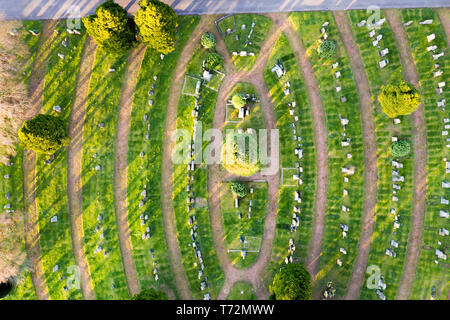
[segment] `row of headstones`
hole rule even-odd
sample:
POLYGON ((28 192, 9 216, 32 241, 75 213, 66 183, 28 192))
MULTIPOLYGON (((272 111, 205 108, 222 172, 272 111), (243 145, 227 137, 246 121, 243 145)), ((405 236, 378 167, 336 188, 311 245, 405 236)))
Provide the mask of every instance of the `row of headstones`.
MULTIPOLYGON (((249 205, 248 209, 248 213, 247 217, 250 218, 251 218, 252 207, 253 203, 253 199, 250 199, 248 203, 249 205)), ((235 197, 234 200, 234 205, 237 210, 239 207, 239 201, 238 197, 235 197)), ((239 210, 238 213, 238 218, 241 219, 243 218, 242 214, 239 210)), ((251 188, 250 187, 249 192, 253 196, 254 190, 255 189, 251 188)))
MULTIPOLYGON (((9 189, 10 187, 9 191, 6 191, 5 198, 9 201, 11 200, 11 196, 12 196, 11 192, 13 191, 11 189, 13 184, 7 183, 9 181, 5 181, 5 185, 8 185, 9 189)), ((16 211, 12 208, 12 204, 13 203, 9 202, 8 203, 4 205, 4 209, 6 209, 6 213, 13 213, 16 211)), ((6 164, 7 167, 11 167, 14 166, 14 162, 12 162, 12 158, 10 156, 6 164)), ((8 180, 11 179, 11 175, 9 173, 4 175, 4 180, 8 180)))
MULTIPOLYGON (((246 45, 251 45, 252 43, 250 40, 253 33, 254 28, 256 24, 254 23, 256 22, 252 22, 251 29, 244 44, 244 48, 248 46, 246 45)), ((243 51, 238 52, 233 52, 232 55, 235 56, 237 55, 242 56, 253 56, 256 54, 252 52, 243 51)), ((246 29, 246 25, 242 23, 241 27, 242 31, 246 29)), ((239 41, 239 36, 237 33, 235 36, 235 40, 238 41, 239 41)), ((227 31, 227 34, 229 34, 229 30, 231 31, 229 28, 227 31)))
MULTIPOLYGON (((381 47, 379 43, 383 38, 383 34, 382 36, 381 31, 377 36, 376 31, 376 29, 378 29, 385 23, 386 19, 387 18, 382 18, 372 25, 374 27, 369 33, 367 38, 372 39, 372 43, 373 47, 376 47, 381 50, 378 53, 381 58, 383 58, 384 59, 378 62, 379 66, 381 69, 385 67, 389 64, 389 59, 385 58, 389 52, 389 48, 387 47, 383 49, 381 49, 381 47)), ((356 25, 359 27, 363 27, 367 25, 367 21, 366 20, 362 20, 356 25)))

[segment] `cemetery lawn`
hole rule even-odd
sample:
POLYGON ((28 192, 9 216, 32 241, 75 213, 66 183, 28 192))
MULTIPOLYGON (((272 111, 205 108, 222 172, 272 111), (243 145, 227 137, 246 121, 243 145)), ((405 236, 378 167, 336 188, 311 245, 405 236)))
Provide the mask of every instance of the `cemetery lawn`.
POLYGON ((439 236, 438 231, 441 227, 450 230, 450 221, 439 217, 439 210, 448 210, 448 205, 441 204, 441 198, 450 199, 450 189, 443 189, 441 185, 445 172, 445 163, 442 159, 450 156, 446 143, 445 136, 441 136, 441 131, 444 127, 443 119, 448 117, 448 112, 443 111, 435 104, 442 99, 449 101, 450 97, 448 90, 444 90, 443 95, 437 95, 436 90, 438 82, 446 80, 442 76, 434 78, 432 73, 436 70, 433 65, 438 62, 444 75, 450 73, 450 61, 448 56, 450 52, 446 40, 446 36, 435 11, 430 9, 406 9, 402 11, 403 22, 414 21, 411 25, 405 27, 418 73, 423 99, 427 133, 427 199, 427 203, 422 246, 414 284, 410 299, 430 299, 433 286, 436 290, 436 299, 447 299, 447 294, 450 289, 450 275, 448 271, 448 265, 440 260, 438 264, 433 263, 436 258, 435 249, 439 249, 444 252, 450 246, 450 238, 439 236), (436 53, 445 52, 444 56, 435 61, 432 57, 433 53, 426 50, 429 45, 437 45, 436 53), (434 33, 436 37, 430 44, 426 41, 427 36, 434 33), (431 25, 420 25, 419 22, 430 19, 434 21, 431 25))
POLYGON ((258 251, 256 252, 247 252, 247 257, 243 259, 240 252, 228 252, 229 256, 234 266, 238 268, 249 268, 258 258, 264 231, 264 226, 268 200, 267 201, 268 187, 266 182, 245 182, 247 189, 247 195, 243 198, 239 198, 239 208, 235 209, 235 200, 230 188, 231 183, 222 183, 220 192, 221 196, 221 209, 225 234, 225 241, 228 250, 238 250, 245 249, 249 251, 258 251), (249 204, 250 199, 252 201, 251 218, 248 218, 249 204), (248 242, 247 246, 243 245, 240 240, 241 235, 248 242), (242 213, 242 219, 239 219, 238 212, 242 213), (253 188, 253 194, 250 194, 250 188, 253 188))
MULTIPOLYGON (((373 47, 372 40, 368 35, 369 31, 366 27, 358 27, 357 24, 362 20, 367 20, 368 15, 365 10, 349 11, 349 13, 355 40, 361 50, 361 56, 369 82, 375 106, 374 111, 377 145, 378 189, 375 226, 368 264, 378 266, 380 269, 387 287, 383 292, 387 299, 394 299, 396 294, 403 270, 412 206, 413 164, 413 148, 411 136, 411 122, 409 116, 400 116, 401 124, 394 125, 392 120, 383 113, 376 99, 383 84, 396 83, 404 79, 398 52, 393 34, 387 21, 377 30, 377 34, 382 34, 383 38, 380 42, 380 48, 373 47), (397 192, 398 202, 392 202, 393 189, 391 160, 397 160, 390 155, 391 136, 397 136, 399 140, 405 140, 409 142, 412 150, 410 154, 400 160, 403 165, 403 169, 397 169, 400 175, 404 176, 405 181, 399 183, 402 189, 397 192), (388 58, 390 63, 381 70, 378 63, 381 59, 378 51, 384 48, 389 48, 388 58), (397 249, 393 248, 398 257, 394 258, 386 255, 385 250, 390 247, 390 240, 394 240, 399 244, 397 249), (396 207, 400 229, 393 229, 394 215, 390 213, 392 208, 396 207)), ((378 299, 374 289, 369 289, 364 285, 361 290, 360 299, 378 299)), ((365 283, 370 275, 366 274, 365 283)), ((384 16, 382 10, 380 19, 384 16)))
POLYGON ((289 229, 292 217, 292 209, 294 205, 294 192, 297 188, 289 186, 283 186, 283 180, 281 182, 277 216, 276 232, 272 252, 271 260, 263 279, 267 289, 280 265, 287 255, 289 239, 293 237, 296 247, 295 260, 302 263, 306 260, 314 211, 314 204, 316 185, 316 152, 314 146, 313 125, 310 107, 306 89, 297 61, 286 36, 282 33, 272 51, 264 70, 264 81, 269 90, 274 107, 277 121, 276 126, 279 131, 280 141, 284 142, 280 146, 280 152, 281 172, 285 168, 294 168, 297 161, 303 168, 302 178, 303 184, 297 189, 302 192, 302 197, 300 221, 300 225, 295 233, 291 233, 289 229), (290 116, 288 103, 296 101, 294 116, 299 116, 297 128, 302 139, 300 143, 294 140, 292 130, 293 116, 290 116), (271 70, 276 63, 280 58, 286 71, 284 78, 280 80, 271 70), (283 95, 284 81, 289 81, 291 85, 291 93, 287 96, 283 95), (299 159, 294 153, 295 147, 301 147, 303 151, 303 158, 299 159))
MULTIPOLYGON (((224 280, 224 275, 218 261, 211 232, 210 218, 208 207, 208 194, 207 185, 208 173, 206 165, 196 165, 195 171, 187 171, 187 163, 191 163, 186 155, 182 159, 187 160, 178 164, 174 164, 173 179, 173 198, 178 240, 184 269, 187 277, 192 295, 194 299, 203 299, 204 294, 209 292, 212 299, 216 298, 224 280), (204 266, 203 275, 199 280, 198 273, 201 265, 194 253, 190 231, 192 226, 188 223, 191 216, 195 216, 198 228, 196 241, 199 245, 204 266), (188 212, 186 200, 190 194, 187 190, 188 183, 187 172, 193 172, 194 181, 189 180, 195 201, 193 209, 188 212), (207 276, 207 287, 203 292, 200 287, 207 276)), ((204 127, 197 129, 199 133, 212 127, 212 121, 218 93, 202 85, 199 94, 201 98, 199 102, 198 121, 204 127)), ((178 104, 177 117, 177 129, 186 129, 192 136, 194 124, 192 113, 194 109, 196 97, 181 93, 178 104)), ((186 74, 202 75, 202 62, 206 57, 208 51, 199 46, 195 51, 187 67, 186 74)))
POLYGON ((128 220, 130 228, 130 236, 133 249, 133 257, 141 288, 155 287, 163 289, 168 287, 176 294, 176 289, 173 282, 173 278, 169 260, 161 213, 161 167, 166 109, 170 85, 176 64, 183 48, 200 19, 198 16, 179 16, 178 38, 175 51, 165 56, 163 60, 160 59, 160 54, 147 47, 141 66, 136 86, 131 117, 131 127, 128 146, 128 183, 127 190, 128 212, 128 220), (141 193, 147 183, 147 200, 140 209, 139 204, 142 198, 141 193), (159 279, 157 282, 153 273, 153 260, 150 250, 153 250, 159 279), (142 239, 142 235, 146 230, 146 226, 150 227, 151 239, 142 239), (140 215, 149 215, 146 224, 141 225, 140 215), (153 105, 149 106, 148 100, 153 99, 153 105), (139 155, 143 150, 145 154, 142 159, 139 155), (155 91, 153 95, 148 95, 151 90, 155 91), (157 76, 157 80, 153 80, 153 76, 157 76), (149 118, 144 122, 144 116, 149 118), (150 132, 146 131, 150 125, 150 132), (148 132, 148 140, 145 138, 148 132), (151 89, 154 83, 155 88, 151 89))
POLYGON ((325 112, 328 135, 327 141, 328 149, 329 178, 327 208, 327 213, 319 269, 315 283, 315 292, 321 292, 326 286, 328 281, 332 279, 336 292, 336 299, 344 299, 348 281, 353 269, 353 264, 356 257, 361 226, 360 225, 363 208, 364 190, 364 157, 358 93, 355 84, 351 67, 332 12, 321 12, 297 12, 290 15, 291 20, 300 34, 310 59, 319 86, 325 112), (328 38, 336 43, 337 49, 336 54, 329 60, 321 59, 317 53, 318 39, 320 38, 322 25, 326 20, 330 24, 325 28, 328 38), (355 174, 348 176, 349 182, 344 182, 344 175, 341 170, 344 167, 355 167, 355 174), (349 231, 346 238, 342 239, 342 231, 339 227, 341 223, 348 225, 349 231), (350 120, 344 131, 340 121, 340 117, 350 120), (346 138, 351 138, 350 147, 342 147, 341 143, 346 138), (337 80, 335 74, 338 70, 342 76, 337 80), (350 212, 343 212, 342 206, 349 208, 350 212), (344 104, 340 100, 344 95, 347 100, 344 104), (340 253, 340 248, 345 248, 346 254, 340 253), (337 259, 342 260, 342 266, 337 265, 337 259), (332 64, 336 62, 340 64, 334 69, 332 64), (348 196, 343 195, 344 189, 348 190, 348 196), (338 86, 342 88, 340 92, 335 91, 338 86), (351 159, 347 158, 347 153, 351 154, 351 159))
MULTIPOLYGON (((247 51, 247 54, 251 52, 255 54, 254 56, 242 56, 236 55, 232 57, 233 62, 238 70, 250 70, 257 58, 262 44, 268 33, 273 23, 271 19, 260 15, 252 14, 236 14, 234 16, 236 24, 236 31, 224 37, 224 40, 227 48, 230 53, 236 52, 247 51), (253 21, 255 24, 249 43, 245 44, 251 29, 253 21), (245 29, 242 29, 242 25, 246 25, 245 29), (238 40, 236 40, 236 35, 238 36, 238 40)), ((228 29, 234 30, 234 26, 233 17, 231 16, 221 21, 218 25, 225 35, 227 30, 228 29)))
POLYGON ((86 117, 83 130, 82 177, 82 201, 84 236, 84 244, 94 289, 97 299, 128 299, 129 295, 121 258, 115 216, 113 189, 114 159, 114 145, 116 134, 117 112, 127 59, 127 55, 119 56, 109 55, 97 48, 96 55, 91 78, 86 109, 86 117), (94 253, 98 245, 103 249, 99 253, 94 253), (114 68, 116 72, 109 72, 109 68, 114 68), (101 170, 97 171, 95 167, 101 165, 101 170), (103 122, 104 128, 98 126, 103 122))
POLYGON ((236 282, 231 289, 229 295, 228 294, 227 300, 257 300, 251 284, 244 282, 236 282))
MULTIPOLYGON (((62 148, 55 153, 55 157, 51 164, 44 163, 50 156, 41 154, 36 156, 36 206, 39 218, 40 243, 44 273, 51 298, 56 300, 77 299, 82 298, 80 289, 67 288, 66 278, 75 272, 68 268, 75 265, 72 247, 67 188, 67 148, 62 148), (56 222, 50 222, 54 216, 58 217, 56 222), (52 270, 57 266, 57 270, 52 270)), ((70 35, 66 30, 66 20, 59 20, 55 28, 60 34, 54 34, 50 44, 50 52, 44 86, 42 113, 56 115, 62 118, 68 126, 73 101, 77 75, 86 35, 84 28, 81 35, 70 35), (61 106, 61 112, 52 111, 54 106, 61 106), (67 47, 62 46, 62 42, 66 39, 67 47), (62 59, 57 54, 64 54, 66 58, 62 59)))

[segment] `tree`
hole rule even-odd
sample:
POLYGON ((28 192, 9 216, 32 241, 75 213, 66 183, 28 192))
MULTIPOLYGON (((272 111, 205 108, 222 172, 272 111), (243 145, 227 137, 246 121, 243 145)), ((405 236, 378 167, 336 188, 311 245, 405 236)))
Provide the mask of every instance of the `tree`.
POLYGON ((237 93, 233 95, 232 100, 231 102, 234 107, 234 108, 239 109, 245 106, 246 102, 245 97, 244 95, 240 93, 237 93))
POLYGON ((157 0, 141 0, 139 3, 140 7, 135 16, 135 20, 139 30, 139 35, 143 43, 163 54, 167 54, 174 50, 176 39, 176 29, 178 16, 170 6, 157 0))
POLYGON ((392 156, 397 157, 402 157, 408 155, 410 152, 410 145, 408 142, 404 141, 397 141, 393 143, 391 148, 392 156))
POLYGON ((92 36, 97 44, 106 52, 114 54, 122 54, 126 52, 137 45, 137 29, 133 17, 128 16, 127 11, 118 4, 111 0, 108 0, 97 7, 95 14, 86 17, 82 19, 88 34, 92 36))
POLYGON ((324 59, 330 59, 336 52, 336 43, 333 41, 329 40, 325 40, 319 45, 318 50, 319 56, 324 59))
POLYGON ((205 66, 207 70, 215 70, 219 67, 222 66, 223 62, 222 58, 219 54, 215 53, 209 53, 206 58, 205 66))
POLYGON ((419 93, 414 86, 406 82, 402 82, 396 85, 386 85, 382 87, 381 92, 378 97, 378 101, 380 102, 382 110, 389 118, 394 118, 400 115, 406 115, 410 114, 416 110, 420 104, 421 97, 419 93))
POLYGON ((0 215, 0 283, 12 282, 12 278, 17 277, 25 263, 26 255, 23 244, 24 237, 23 226, 23 218, 21 212, 15 212, 14 214, 2 213, 0 215))
POLYGON ((245 184, 241 182, 232 182, 230 188, 233 194, 236 196, 241 198, 246 196, 247 193, 247 189, 245 184))
POLYGON ((312 300, 311 277, 304 265, 296 263, 290 263, 279 270, 274 279, 272 284, 269 287, 270 291, 274 296, 276 300, 312 300))
POLYGON ((156 290, 153 288, 148 288, 150 289, 145 289, 140 292, 141 293, 135 294, 132 298, 132 300, 168 300, 166 293, 156 290))
POLYGON ((18 133, 20 140, 26 149, 31 149, 38 153, 48 154, 52 154, 62 147, 68 145, 70 140, 69 135, 68 137, 66 126, 64 122, 61 118, 51 115, 40 114, 29 120, 24 122, 18 133))
POLYGON ((251 159, 250 154, 250 144, 245 143, 245 146, 240 143, 236 143, 232 137, 227 136, 226 140, 222 148, 222 166, 229 172, 236 175, 243 176, 250 176, 260 171, 260 163, 255 159, 251 159))
POLYGON ((0 29, 4 31, 0 33, 0 132, 0 163, 6 164, 9 160, 11 156, 15 156, 17 144, 17 134, 18 130, 26 118, 26 112, 29 108, 29 103, 27 95, 27 86, 24 80, 25 69, 30 60, 30 50, 25 42, 27 30, 25 30, 21 21, 4 20, 0 16, 0 29))
POLYGON ((207 49, 211 49, 215 47, 216 45, 216 41, 214 36, 211 32, 207 32, 201 35, 201 43, 203 47, 207 49))

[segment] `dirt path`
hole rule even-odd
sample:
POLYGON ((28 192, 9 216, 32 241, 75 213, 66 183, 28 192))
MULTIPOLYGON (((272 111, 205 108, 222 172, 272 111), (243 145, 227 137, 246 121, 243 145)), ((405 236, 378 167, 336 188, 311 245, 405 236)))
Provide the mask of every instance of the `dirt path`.
POLYGON ((359 238, 358 253, 354 265, 352 274, 349 280, 346 299, 356 300, 359 296, 360 289, 364 280, 374 228, 376 212, 378 175, 377 170, 377 146, 375 130, 375 124, 370 87, 358 47, 353 37, 347 14, 343 11, 335 11, 334 16, 338 27, 340 31, 340 36, 345 46, 353 72, 360 102, 360 109, 364 146, 364 207, 361 233, 359 238))
MULTIPOLYGON (((397 299, 405 300, 408 299, 411 293, 422 244, 424 223, 426 207, 427 150, 426 131, 426 126, 423 108, 421 104, 418 109, 411 115, 412 125, 412 131, 414 150, 414 185, 412 209, 411 227, 409 235, 404 268, 400 284, 397 293, 397 299)), ((402 64, 405 80, 411 83, 419 89, 419 78, 409 46, 407 36, 402 23, 399 10, 386 10, 385 13, 393 31, 402 64)))
POLYGON ((439 8, 441 9, 437 9, 438 14, 443 28, 445 32, 447 40, 447 44, 449 48, 450 46, 450 9, 448 8, 439 8))
POLYGON ((85 111, 88 94, 90 80, 95 57, 96 45, 94 41, 91 37, 87 37, 82 56, 75 89, 75 97, 70 117, 69 128, 69 133, 71 140, 67 150, 67 156, 68 162, 67 171, 67 183, 69 206, 69 211, 71 227, 72 246, 76 263, 80 271, 80 281, 83 298, 87 300, 95 300, 95 295, 91 279, 83 242, 84 233, 82 217, 82 187, 81 180, 82 140, 82 133, 86 110, 85 111))
MULTIPOLYGON (((39 228, 38 221, 39 217, 36 208, 35 194, 36 182, 36 156, 34 152, 30 150, 24 150, 23 155, 23 186, 25 243, 27 254, 30 264, 30 270, 33 284, 38 298, 42 300, 46 300, 50 299, 49 293, 45 281, 45 277, 43 269, 41 257, 39 228)), ((28 119, 39 113, 42 103, 45 76, 53 32, 56 22, 55 20, 44 21, 42 30, 39 38, 38 47, 30 78, 29 90, 30 108, 26 115, 28 119)))
POLYGON ((135 264, 133 259, 128 220, 127 201, 127 174, 128 144, 130 129, 132 105, 135 88, 141 64, 145 51, 145 46, 141 44, 130 52, 128 59, 124 78, 125 80, 122 86, 120 99, 118 109, 118 119, 115 143, 114 182, 114 197, 116 221, 119 239, 120 250, 129 293, 132 296, 140 292, 140 288, 135 264))
POLYGON ((327 139, 326 118, 320 94, 319 87, 306 51, 299 34, 295 30, 292 25, 284 31, 288 39, 294 52, 304 78, 311 106, 316 153, 317 179, 316 186, 315 211, 309 250, 306 262, 306 266, 310 273, 314 282, 318 271, 326 216, 327 204, 328 174, 328 160, 327 139))
POLYGON ((193 36, 183 49, 173 74, 166 113, 162 160, 162 203, 161 201, 164 228, 166 241, 168 246, 168 252, 174 277, 176 287, 181 298, 185 300, 191 300, 192 296, 190 291, 188 282, 183 268, 181 254, 179 249, 173 204, 173 173, 172 152, 174 145, 172 139, 172 135, 176 127, 177 110, 179 97, 183 84, 185 70, 190 59, 197 46, 202 33, 209 29, 212 29, 213 18, 209 16, 202 16, 199 24, 192 34, 193 36))

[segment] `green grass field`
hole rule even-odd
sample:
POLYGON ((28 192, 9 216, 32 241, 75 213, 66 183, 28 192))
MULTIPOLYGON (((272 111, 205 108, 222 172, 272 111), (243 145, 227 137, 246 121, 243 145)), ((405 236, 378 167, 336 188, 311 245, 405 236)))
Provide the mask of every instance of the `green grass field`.
POLYGON ((261 182, 254 182, 250 183, 245 183, 247 188, 247 195, 243 198, 239 198, 239 208, 235 209, 234 198, 230 188, 230 183, 225 183, 221 184, 221 207, 225 237, 225 241, 229 250, 240 250, 245 248, 249 251, 258 251, 256 252, 247 252, 246 258, 242 259, 240 252, 229 252, 229 256, 233 264, 238 268, 247 268, 257 261, 264 232, 264 226, 267 207, 267 194, 268 188, 267 183, 261 182), (250 199, 252 201, 251 218, 248 217, 250 199), (248 244, 245 246, 239 241, 242 235, 248 244), (239 220, 238 212, 242 213, 242 218, 239 220), (253 194, 249 193, 250 187, 254 190, 253 194))
POLYGON ((251 284, 244 282, 236 282, 233 286, 227 298, 227 300, 257 300, 251 284))
MULTIPOLYGON (((268 35, 267 34, 272 25, 271 19, 260 15, 252 14, 238 14, 234 16, 236 24, 236 32, 226 35, 224 39, 228 50, 231 54, 234 52, 240 53, 242 51, 247 51, 247 53, 254 53, 254 57, 249 55, 245 56, 233 55, 232 59, 235 65, 238 70, 250 70, 259 55, 261 45, 268 35), (250 39, 248 39, 252 26, 252 23, 255 23, 250 39), (245 25, 245 29, 241 29, 243 25, 245 25)), ((219 22, 219 26, 223 33, 226 34, 227 29, 234 30, 234 24, 233 19, 231 16, 219 22)))
POLYGON ((127 56, 111 56, 97 49, 90 85, 86 109, 86 118, 83 129, 82 180, 82 202, 85 251, 95 292, 97 299, 125 299, 129 298, 120 252, 115 215, 113 191, 114 157, 114 144, 116 136, 117 110, 124 78, 127 56), (99 245, 103 249, 99 252, 95 252, 99 245), (109 72, 109 68, 114 68, 116 72, 109 72), (101 170, 97 171, 95 166, 101 166, 101 170), (104 122, 104 129, 98 126, 104 122))
MULTIPOLYGON (((178 239, 183 265, 194 299, 203 299, 205 293, 209 292, 212 298, 216 298, 224 280, 224 275, 219 264, 212 239, 208 203, 208 192, 207 187, 208 171, 205 165, 197 166, 192 175, 195 180, 188 182, 186 164, 174 164, 173 181, 173 197, 178 239), (201 265, 200 261, 195 256, 190 231, 192 227, 187 221, 194 215, 198 227, 197 231, 198 235, 196 239, 200 248, 204 266, 203 275, 200 280, 198 275, 201 265), (194 208, 187 213, 187 201, 188 195, 195 197, 194 208), (201 291, 201 282, 205 280, 207 276, 207 288, 201 291), (187 191, 187 184, 191 185, 191 191, 187 191)), ((212 121, 217 98, 217 92, 202 86, 200 90, 200 97, 198 115, 198 122, 202 124, 203 133, 212 126, 212 121)), ((177 129, 183 129, 192 136, 194 124, 192 113, 194 109, 196 97, 188 95, 181 94, 178 102, 177 129)), ((187 67, 186 74, 202 74, 202 63, 208 52, 199 46, 195 51, 187 67)))
MULTIPOLYGON (((379 44, 380 48, 374 47, 368 35, 370 31, 365 27, 359 27, 355 24, 368 17, 366 11, 360 10, 349 13, 356 42, 359 46, 363 63, 367 74, 373 99, 375 104, 374 113, 376 129, 377 149, 378 185, 378 201, 376 211, 376 219, 368 266, 374 265, 380 268, 387 287, 384 293, 387 299, 394 299, 396 294, 403 270, 412 206, 413 162, 413 151, 401 160, 404 168, 396 170, 404 177, 405 181, 400 183, 401 189, 395 194, 398 198, 398 203, 392 202, 393 190, 391 161, 395 160, 390 154, 391 137, 396 136, 401 140, 407 140, 413 149, 411 137, 411 122, 409 116, 400 116, 401 123, 393 126, 393 121, 383 114, 376 99, 383 84, 394 83, 404 79, 399 56, 394 37, 388 22, 385 22, 377 32, 382 34, 383 38, 379 44), (388 58, 390 62, 385 68, 381 69, 377 63, 381 60, 378 51, 386 47, 389 48, 388 58), (395 240, 399 245, 395 250, 397 257, 395 258, 386 255, 385 250, 390 247, 391 240, 395 240), (390 213, 392 208, 396 208, 400 229, 393 229, 394 215, 390 213)), ((361 292, 360 299, 378 299, 374 289, 369 289, 364 282, 361 292)), ((381 19, 385 15, 381 11, 381 19)), ((370 274, 366 274, 366 281, 370 274)))
POLYGON ((163 289, 168 287, 176 293, 169 261, 161 213, 161 166, 166 106, 168 101, 169 91, 165 89, 170 86, 173 72, 182 49, 199 20, 198 16, 181 16, 178 21, 179 27, 178 40, 175 51, 169 54, 162 61, 159 54, 153 50, 147 49, 141 66, 134 97, 131 121, 131 129, 129 138, 128 163, 128 218, 134 259, 141 288, 154 287, 163 289), (159 280, 156 281, 153 272, 153 259, 150 252, 151 248, 155 257, 159 280), (141 193, 147 183, 147 200, 141 208, 139 204, 142 198, 141 193), (150 228, 151 239, 142 239, 142 234, 146 232, 146 227, 150 228), (147 222, 142 226, 140 215, 148 216, 147 222), (148 100, 154 99, 153 105, 149 107, 148 100), (146 154, 142 159, 139 155, 142 151, 146 154), (153 95, 149 95, 150 90, 154 91, 153 95), (157 76, 157 80, 153 80, 153 76, 157 76), (155 88, 151 89, 154 83, 155 88))
POLYGON ((449 265, 441 260, 435 265, 435 248, 445 252, 450 244, 450 240, 446 237, 439 236, 438 230, 443 227, 450 230, 450 222, 439 217, 439 210, 448 210, 448 206, 441 203, 441 195, 446 199, 450 199, 450 190, 441 188, 441 182, 448 179, 448 174, 445 173, 445 163, 442 158, 449 158, 450 154, 445 138, 440 134, 444 127, 443 119, 449 117, 448 111, 443 111, 438 108, 436 102, 444 98, 449 102, 450 96, 448 90, 441 95, 437 95, 436 90, 438 82, 445 81, 444 76, 450 73, 450 61, 448 57, 450 53, 443 28, 435 11, 430 9, 410 9, 402 11, 403 22, 414 21, 411 25, 405 28, 408 36, 412 53, 419 76, 419 80, 422 91, 426 121, 428 158, 427 171, 427 203, 422 248, 416 274, 413 290, 411 295, 411 299, 430 299, 433 286, 436 290, 436 298, 446 300, 450 286, 450 274, 448 270, 449 265), (428 52, 426 48, 431 45, 437 45, 436 53, 445 52, 444 57, 440 57, 438 61, 433 61, 432 52, 428 52), (433 78, 434 66, 436 62, 440 64, 440 68, 443 72, 442 76, 433 78), (431 25, 421 25, 417 22, 430 19, 434 20, 431 25), (428 44, 426 37, 433 33, 437 38, 428 44))
POLYGON ((295 259, 300 262, 304 263, 308 251, 312 219, 314 212, 314 203, 316 183, 316 153, 314 147, 313 125, 307 92, 295 56, 285 35, 283 33, 275 45, 264 69, 264 80, 270 92, 275 111, 281 144, 280 149, 280 160, 282 168, 294 168, 297 161, 303 168, 302 178, 303 184, 298 188, 302 193, 302 197, 300 221, 300 226, 295 234, 289 231, 294 203, 294 195, 295 187, 280 186, 276 231, 271 260, 264 278, 264 283, 267 289, 280 265, 287 255, 289 239, 293 238, 296 246, 295 259), (283 93, 283 84, 271 70, 276 63, 280 58, 286 71, 286 78, 291 84, 291 93, 287 97, 283 93), (294 116, 300 117, 296 129, 302 139, 300 143, 294 140, 291 126, 293 120, 289 113, 289 105, 292 101, 296 103, 294 116), (299 159, 294 153, 295 148, 300 145, 303 150, 303 158, 299 159))
POLYGON ((364 161, 362 134, 358 94, 355 84, 351 67, 334 18, 332 12, 299 12, 290 14, 291 20, 300 34, 310 59, 319 87, 326 116, 329 178, 327 212, 319 270, 315 284, 315 291, 320 292, 325 288, 328 281, 332 280, 336 290, 336 298, 344 298, 348 281, 353 269, 353 265, 357 252, 361 218, 363 209, 364 161), (326 29, 328 40, 334 41, 337 46, 337 52, 330 60, 320 59, 316 49, 321 34, 320 29, 325 21, 330 22, 326 29), (354 166, 355 174, 348 176, 349 182, 344 182, 344 176, 340 169, 354 166), (339 226, 342 222, 350 227, 346 238, 342 239, 342 231, 339 226), (350 147, 341 147, 341 141, 346 138, 351 138, 350 147), (340 117, 350 120, 344 131, 340 121, 340 117), (335 74, 338 70, 342 76, 337 80, 335 74), (342 206, 349 208, 350 212, 343 212, 342 206), (342 260, 342 266, 337 266, 337 259, 342 260), (340 63, 336 69, 331 65, 336 62, 340 63), (343 104, 341 100, 342 95, 348 100, 343 104), (340 253, 340 248, 345 248, 346 254, 340 253), (347 197, 343 195, 344 188, 348 193, 347 197), (342 88, 340 92, 334 89, 338 86, 342 88), (347 158, 347 154, 351 154, 351 159, 347 158))

